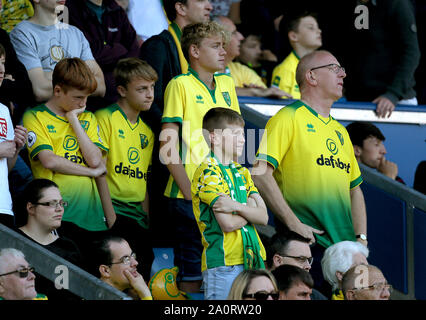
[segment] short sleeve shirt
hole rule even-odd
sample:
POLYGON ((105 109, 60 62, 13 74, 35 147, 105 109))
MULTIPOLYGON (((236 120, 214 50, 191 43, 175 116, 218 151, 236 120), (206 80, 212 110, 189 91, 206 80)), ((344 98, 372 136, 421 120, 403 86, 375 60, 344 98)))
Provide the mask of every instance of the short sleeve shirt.
POLYGON ((292 95, 293 99, 300 99, 301 96, 299 87, 296 81, 296 72, 298 64, 300 59, 294 51, 292 51, 283 62, 274 68, 272 76, 272 86, 276 87, 292 95))

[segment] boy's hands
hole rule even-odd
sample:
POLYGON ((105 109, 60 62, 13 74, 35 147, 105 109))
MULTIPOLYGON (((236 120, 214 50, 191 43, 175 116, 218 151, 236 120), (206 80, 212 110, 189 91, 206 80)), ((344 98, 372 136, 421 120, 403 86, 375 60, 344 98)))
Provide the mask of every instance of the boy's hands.
POLYGON ((231 199, 229 196, 223 193, 219 193, 219 197, 216 201, 213 206, 213 209, 214 213, 227 213, 229 214, 235 212, 233 211, 238 211, 238 210, 240 203, 231 199))
POLYGON ((65 116, 69 121, 70 117, 75 117, 77 118, 79 114, 83 113, 85 111, 86 107, 85 105, 84 107, 76 109, 74 109, 70 111, 66 112, 65 116))

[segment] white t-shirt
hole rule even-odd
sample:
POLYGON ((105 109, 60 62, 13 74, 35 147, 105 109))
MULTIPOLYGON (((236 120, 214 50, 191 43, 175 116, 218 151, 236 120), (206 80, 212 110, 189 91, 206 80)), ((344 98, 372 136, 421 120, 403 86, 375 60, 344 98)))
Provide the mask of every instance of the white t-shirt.
MULTIPOLYGON (((0 158, 0 214, 4 214, 13 215, 12 206, 12 202, 11 195, 9 190, 8 175, 8 169, 7 158, 0 158)), ((0 103, 0 143, 1 143, 7 140, 14 140, 14 130, 10 115, 8 108, 4 105, 0 103)))

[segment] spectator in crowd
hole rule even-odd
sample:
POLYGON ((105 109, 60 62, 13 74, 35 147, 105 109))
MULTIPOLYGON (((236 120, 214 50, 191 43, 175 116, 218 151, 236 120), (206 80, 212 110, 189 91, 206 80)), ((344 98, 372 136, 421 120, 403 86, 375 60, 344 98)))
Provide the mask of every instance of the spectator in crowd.
POLYGON ((241 155, 245 144, 244 131, 244 121, 240 114, 227 108, 212 108, 204 115, 203 126, 206 141, 211 147, 211 153, 203 161, 194 173, 191 189, 192 193, 193 211, 201 233, 204 248, 202 258, 202 263, 204 294, 206 300, 225 300, 229 293, 233 280, 243 269, 264 268, 265 250, 253 224, 267 225, 268 219, 267 209, 252 180, 248 169, 233 161, 241 155))
POLYGON ((35 289, 35 277, 34 273, 35 269, 29 265, 25 258, 24 254, 19 250, 12 248, 5 248, 0 250, 0 300, 47 300, 46 295, 38 294, 35 289))
POLYGON ((345 300, 389 300, 392 290, 392 286, 388 284, 381 270, 375 266, 371 265, 359 265, 351 268, 344 274, 342 282, 343 284, 343 291, 345 300))
MULTIPOLYGON (((346 58, 345 64, 350 75, 347 82, 345 95, 349 101, 371 101, 377 105, 376 112, 379 118, 389 117, 397 104, 417 105, 414 74, 419 63, 420 55, 414 11, 410 1, 388 0, 363 1, 364 10, 357 16, 365 20, 361 22, 358 17, 358 24, 353 21, 353 13, 358 1, 346 1, 344 5, 352 8, 346 12, 352 16, 347 18, 347 24, 351 24, 351 32, 345 35, 344 46, 346 58), (366 11, 369 18, 364 19, 366 11)), ((342 46, 341 37, 338 46, 342 46)))
POLYGON ((37 102, 45 102, 51 98, 53 90, 52 83, 52 75, 54 67, 61 59, 76 57, 80 58, 88 65, 96 80, 97 86, 93 94, 97 96, 103 96, 105 93, 105 88, 104 77, 101 69, 94 59, 88 42, 81 31, 75 27, 69 25, 58 20, 57 3, 47 0, 32 0, 34 7, 34 15, 29 19, 21 22, 14 28, 10 34, 11 41, 15 49, 18 58, 25 67, 32 84, 33 91, 37 102))
POLYGON ((167 237, 168 234, 173 234, 173 230, 171 226, 165 226, 164 221, 174 218, 168 214, 167 206, 167 202, 163 195, 168 180, 169 172, 165 165, 158 159, 159 149, 159 138, 162 125, 161 124, 164 108, 164 96, 166 87, 171 79, 178 75, 188 73, 188 63, 183 53, 181 46, 182 29, 188 24, 206 22, 210 20, 211 5, 208 0, 163 0, 164 10, 166 12, 168 20, 171 22, 167 30, 162 31, 159 35, 153 36, 143 43, 140 52, 140 58, 150 64, 158 74, 158 78, 154 90, 154 101, 150 109, 146 114, 146 120, 148 124, 154 132, 155 138, 153 153, 154 154, 151 172, 156 178, 152 180, 148 188, 151 196, 150 207, 150 212, 156 212, 156 216, 152 216, 151 225, 153 235, 158 234, 162 236, 157 239, 153 239, 161 246, 172 246, 174 241, 171 237, 167 237))
POLYGON ((143 278, 150 278, 151 265, 154 258, 148 227, 149 223, 149 199, 147 191, 147 177, 151 163, 154 140, 153 132, 142 119, 143 115, 151 106, 154 96, 154 86, 157 79, 157 74, 153 68, 138 58, 126 58, 119 61, 114 71, 115 79, 120 97, 118 102, 100 110, 95 113, 99 126, 101 139, 108 151, 106 163, 107 169, 107 180, 116 216, 111 232, 118 236, 125 237, 138 256, 143 262, 143 278))
POLYGON ((231 75, 235 83, 237 94, 239 96, 250 96, 269 97, 280 98, 284 96, 291 97, 287 93, 277 88, 272 87, 268 88, 263 82, 261 78, 252 69, 237 62, 232 62, 240 53, 240 46, 241 42, 244 38, 240 32, 236 28, 235 24, 229 18, 221 16, 214 19, 223 26, 231 35, 231 39, 226 47, 225 66, 221 71, 224 73, 231 75))
POLYGON ((256 72, 258 76, 260 76, 263 82, 267 86, 271 85, 270 84, 273 70, 277 63, 276 58, 270 57, 267 50, 263 49, 262 44, 262 36, 251 33, 244 37, 241 43, 240 48, 240 54, 236 57, 236 61, 250 68, 256 72))
POLYGON ((136 32, 128 19, 126 12, 113 0, 67 0, 66 4, 69 14, 69 23, 81 30, 88 41, 94 57, 104 74, 106 90, 105 95, 102 99, 89 99, 90 103, 89 108, 90 111, 104 107, 117 101, 118 96, 114 79, 113 71, 118 61, 123 58, 130 57, 137 57, 140 49, 136 32))
POLYGON ((415 172, 415 176, 414 181, 413 188, 418 191, 426 195, 426 161, 421 161, 418 165, 415 172))
POLYGON ((362 264, 368 265, 367 259, 369 254, 369 251, 367 247, 358 242, 350 241, 342 241, 332 245, 325 250, 324 255, 321 261, 322 271, 325 279, 332 287, 332 293, 331 300, 344 300, 342 289, 342 280, 345 273, 352 267, 362 264))
POLYGON ((327 51, 315 51, 301 58, 296 73, 296 78, 301 91, 301 99, 283 108, 269 120, 266 126, 266 133, 261 140, 257 156, 252 172, 253 179, 268 207, 274 213, 277 232, 288 230, 294 231, 315 244, 310 248, 314 258, 311 272, 317 288, 321 287, 323 281, 320 263, 324 250, 334 243, 345 240, 357 240, 367 245, 366 211, 363 194, 359 186, 363 181, 346 128, 330 116, 330 110, 333 103, 342 96, 343 82, 346 74, 335 57, 327 51))
POLYGON ((15 26, 21 21, 26 20, 34 15, 34 9, 32 5, 30 0, 8 0, 6 1, 1 1, 0 6, 0 27, 8 33, 10 33, 15 26))
POLYGON ((129 20, 133 26, 139 38, 139 43, 143 44, 142 43, 152 36, 160 34, 163 30, 167 30, 169 23, 162 4, 163 0, 130 0, 128 6, 127 13, 129 20))
POLYGON ((110 285, 120 291, 124 292, 132 297, 136 300, 152 300, 152 295, 142 275, 137 270, 138 263, 136 254, 132 250, 126 240, 120 237, 114 236, 107 236, 92 243, 93 248, 90 259, 91 268, 94 275, 99 277, 102 281, 110 285))
MULTIPOLYGON (((25 145, 27 137, 27 129, 19 124, 14 128, 9 110, 6 106, 0 103, 0 178, 1 176, 0 185, 0 223, 12 228, 15 222, 14 219, 13 204, 11 194, 9 188, 9 184, 8 177, 17 160, 20 151, 25 145)), ((5 75, 5 65, 6 53, 4 48, 0 43, 0 85, 1 85, 5 75)))
POLYGON ((277 285, 279 292, 279 300, 311 300, 311 296, 314 283, 313 279, 309 272, 299 267, 292 265, 288 265, 284 264, 273 270, 272 273, 276 279, 277 285))
POLYGON ((129 0, 115 0, 120 7, 127 13, 127 12, 129 8, 130 2, 129 0))
POLYGON ((22 116, 26 108, 34 106, 36 103, 34 96, 30 79, 24 65, 18 60, 15 50, 10 40, 8 33, 4 30, 0 28, 0 44, 2 44, 5 50, 5 58, 6 58, 4 78, 0 88, 0 102, 8 107, 10 110, 12 121, 15 125, 20 123, 22 119, 22 116))
POLYGON ((233 282, 228 298, 228 300, 278 300, 279 295, 277 286, 276 281, 272 273, 265 269, 249 269, 243 271, 237 276, 233 282))
POLYGON ((242 0, 210 0, 210 1, 212 5, 211 17, 223 16, 228 17, 236 24, 240 24, 241 22, 240 11, 240 4, 242 0))
POLYGON ((26 111, 23 121, 25 126, 29 131, 27 143, 32 172, 35 178, 46 178, 57 183, 64 199, 69 204, 64 214, 61 229, 62 234, 75 241, 82 251, 90 240, 97 235, 95 231, 103 231, 112 226, 115 216, 105 176, 106 168, 102 158, 102 150, 106 150, 99 136, 96 118, 92 113, 85 111, 87 98, 96 88, 97 84, 95 78, 87 65, 80 58, 68 58, 60 61, 55 67, 52 77, 53 95, 47 103, 26 111))
POLYGON ((348 132, 354 148, 354 151, 357 161, 371 168, 376 169, 381 173, 392 179, 405 184, 403 180, 398 175, 398 168, 397 164, 386 159, 385 156, 387 152, 383 142, 384 142, 385 138, 381 131, 373 123, 361 121, 349 123, 346 128, 348 132))
MULTIPOLYGON (((310 271, 313 260, 309 244, 309 240, 302 237, 294 232, 290 231, 285 233, 275 233, 269 241, 269 245, 267 247, 267 262, 268 268, 272 271, 282 265, 292 265, 303 269, 308 272, 310 271)), ((327 300, 327 298, 319 291, 312 287, 311 300, 327 300)))
MULTIPOLYGON (((44 179, 34 179, 26 186, 20 202, 21 209, 17 216, 21 215, 26 223, 15 231, 42 246, 44 248, 58 255, 68 261, 78 266, 83 267, 83 259, 80 251, 76 244, 70 239, 59 235, 56 231, 61 225, 62 217, 64 213, 64 208, 68 205, 63 200, 57 184, 50 180, 44 179)), ((58 290, 52 281, 42 276, 37 275, 38 279, 37 286, 37 291, 42 292, 48 296, 50 300, 63 300, 78 299, 78 297, 64 289, 58 290)))
POLYGON ((164 195, 168 198, 169 212, 172 217, 176 235, 174 246, 175 263, 179 268, 180 272, 177 280, 181 290, 187 292, 197 292, 201 284, 201 258, 202 248, 200 233, 193 213, 191 189, 191 181, 197 168, 209 153, 209 148, 201 133, 203 116, 212 108, 223 107, 240 112, 234 84, 230 76, 225 74, 215 74, 215 72, 224 68, 224 64, 226 32, 221 26, 213 22, 208 22, 189 25, 184 28, 182 36, 182 49, 191 66, 188 73, 174 78, 167 87, 165 94, 165 107, 162 121, 163 129, 160 138, 160 157, 167 166, 170 172, 169 181, 165 190, 164 195), (187 146, 185 151, 178 146, 187 146))
POLYGON ((304 12, 293 16, 282 19, 280 25, 280 33, 282 36, 287 38, 293 50, 273 71, 272 78, 272 86, 278 87, 282 90, 291 94, 294 99, 300 99, 300 90, 296 80, 296 70, 300 59, 304 56, 318 49, 322 44, 321 29, 319 29, 316 17, 313 13, 308 12, 304 12))

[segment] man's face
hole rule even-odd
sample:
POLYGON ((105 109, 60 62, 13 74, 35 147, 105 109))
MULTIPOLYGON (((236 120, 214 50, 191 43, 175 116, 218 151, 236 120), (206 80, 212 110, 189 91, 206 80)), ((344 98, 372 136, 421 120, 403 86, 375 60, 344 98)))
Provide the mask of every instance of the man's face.
POLYGON ((39 4, 39 6, 47 10, 48 11, 55 11, 56 7, 65 5, 66 0, 34 0, 35 4, 39 4))
POLYGON ((334 56, 328 53, 323 53, 315 55, 317 56, 312 63, 311 69, 316 67, 317 69, 310 71, 311 75, 310 75, 316 82, 317 88, 322 91, 320 93, 324 99, 330 99, 335 101, 342 97, 343 91, 343 80, 346 76, 346 73, 340 68, 340 64, 334 56))
POLYGON ((293 284, 291 288, 287 290, 287 294, 283 291, 279 291, 279 300, 311 300, 312 289, 302 282, 293 283, 293 284))
POLYGON ((146 80, 142 78, 134 78, 127 84, 127 88, 121 88, 123 89, 120 94, 125 97, 129 106, 133 109, 137 111, 145 111, 149 110, 153 101, 154 97, 154 87, 155 83, 152 81, 146 80))
POLYGON ((235 57, 239 56, 240 52, 241 41, 245 39, 244 38, 243 35, 239 32, 238 31, 234 23, 228 18, 223 17, 221 20, 221 23, 226 30, 231 33, 231 38, 229 42, 225 48, 227 56, 228 59, 232 61, 235 57))
POLYGON ((202 40, 199 46, 195 46, 195 57, 198 61, 199 66, 204 70, 211 73, 225 69, 225 57, 226 53, 224 49, 224 44, 223 39, 221 35, 217 35, 215 36, 211 36, 202 40))
POLYGON ((315 50, 321 46, 322 44, 321 29, 319 29, 316 19, 310 16, 308 16, 300 19, 297 32, 293 31, 298 43, 304 47, 309 48, 315 50))
POLYGON ((372 168, 378 169, 380 162, 387 152, 382 140, 372 136, 370 136, 363 141, 363 148, 357 147, 353 149, 355 149, 360 162, 372 168))
POLYGON ((208 0, 187 0, 187 2, 185 6, 184 4, 184 8, 186 16, 185 17, 188 24, 199 23, 204 23, 209 21, 210 19, 210 13, 212 10, 212 6, 208 0))
MULTIPOLYGON (((27 277, 21 278, 19 273, 14 273, 0 277, 0 296, 7 300, 30 300, 36 297, 37 293, 35 289, 35 276, 32 272, 28 272, 27 277)), ((29 268, 29 264, 24 258, 20 257, 9 256, 10 261, 6 266, 2 273, 2 274, 10 272, 24 268, 29 268)))
POLYGON ((126 240, 121 242, 110 242, 110 249, 112 257, 112 263, 109 267, 109 277, 107 281, 111 285, 121 291, 130 287, 130 283, 124 273, 125 270, 129 270, 132 275, 136 277, 138 274, 137 270, 138 262, 132 256, 132 251, 126 240), (122 262, 129 259, 129 264, 122 262))
POLYGON ((373 269, 372 271, 370 268, 369 277, 369 284, 368 288, 363 289, 353 290, 354 294, 354 300, 389 300, 390 296, 390 289, 386 286, 389 286, 384 276, 380 270, 373 269))
POLYGON ((247 64, 250 63, 254 65, 256 65, 258 62, 262 54, 261 45, 259 38, 253 35, 249 35, 241 44, 240 49, 239 59, 243 62, 247 64))
POLYGON ((309 244, 301 241, 293 240, 288 244, 286 251, 281 253, 279 261, 275 267, 277 267, 280 265, 292 265, 303 269, 309 272, 311 266, 308 261, 312 256, 309 244))

